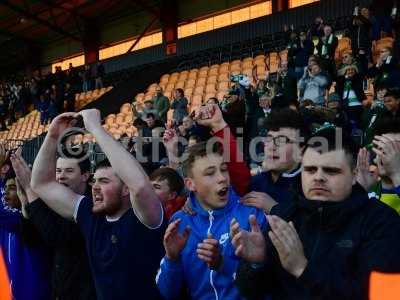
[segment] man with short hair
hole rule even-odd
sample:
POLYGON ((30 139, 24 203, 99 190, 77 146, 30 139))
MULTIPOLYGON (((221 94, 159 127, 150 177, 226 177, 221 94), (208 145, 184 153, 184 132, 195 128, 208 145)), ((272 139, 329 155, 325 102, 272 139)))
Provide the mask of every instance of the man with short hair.
POLYGON ((318 43, 316 47, 318 52, 318 56, 319 56, 321 60, 321 64, 322 68, 328 72, 331 78, 335 78, 336 72, 336 68, 334 60, 335 58, 335 52, 338 45, 338 38, 334 35, 332 27, 333 26, 326 24, 323 29, 324 35, 320 37, 318 43))
POLYGON ((359 176, 364 189, 371 193, 369 194, 390 206, 400 214, 400 118, 384 117, 377 121, 372 144, 375 147, 371 149, 376 155, 374 161, 377 171, 376 177, 371 174, 371 167, 370 154, 367 149, 361 149, 358 158, 358 168, 359 176))
POLYGON ((78 113, 65 113, 57 117, 51 124, 47 135, 34 163, 32 174, 32 187, 49 207, 65 218, 75 220, 84 235, 98 299, 127 299, 132 297, 132 290, 138 299, 158 299, 159 295, 155 286, 154 278, 159 260, 163 254, 161 242, 164 230, 163 208, 146 174, 136 159, 106 132, 101 125, 100 111, 94 109, 82 111, 78 113), (62 133, 73 124, 79 115, 83 118, 84 126, 94 137, 108 159, 97 165, 92 184, 92 200, 75 192, 56 181, 54 176, 56 144, 62 133))
POLYGON ((321 66, 317 63, 314 63, 312 66, 306 69, 302 78, 298 81, 299 97, 300 101, 304 101, 304 100, 308 99, 313 101, 315 105, 323 106, 325 103, 325 97, 327 89, 328 84, 328 80, 326 76, 322 74, 321 66))
POLYGON ((285 101, 285 102, 289 102, 291 100, 297 100, 297 79, 295 73, 293 73, 292 69, 288 69, 288 61, 284 60, 282 60, 279 64, 278 74, 277 77, 278 93, 282 94, 285 101))
POLYGON ((173 169, 168 167, 164 167, 158 169, 151 173, 149 177, 155 191, 164 207, 165 211, 165 218, 170 219, 174 213, 180 209, 185 203, 186 197, 180 195, 184 188, 184 182, 181 176, 173 169))
POLYGON ((384 104, 386 111, 384 114, 385 117, 400 118, 400 90, 397 88, 391 88, 393 89, 388 89, 385 95, 384 100, 384 104))
POLYGON ((233 237, 231 242, 235 245, 237 254, 246 262, 241 265, 237 275, 237 284, 243 296, 253 299, 265 294, 271 294, 273 299, 368 299, 368 279, 371 271, 388 272, 400 272, 400 243, 397 235, 400 230, 400 219, 394 210, 377 200, 368 198, 368 194, 356 182, 355 169, 358 150, 351 138, 331 127, 327 127, 317 132, 307 143, 302 160, 302 187, 304 196, 295 194, 295 201, 284 202, 274 207, 268 219, 271 230, 266 238, 256 229, 249 232, 240 229, 240 225, 232 224, 233 237), (335 140, 337 136, 341 138, 341 145, 335 140))
POLYGON ((8 274, 13 299, 51 300, 50 278, 50 274, 52 255, 30 223, 23 216, 24 206, 27 200, 32 191, 22 189, 13 171, 10 171, 5 179, 5 193, 0 205, 0 244, 3 254, 7 258, 5 262, 8 274))
MULTIPOLYGON (((176 299, 180 294, 185 282, 192 299, 214 298, 219 299, 241 299, 234 284, 235 270, 238 265, 238 259, 234 253, 229 237, 229 223, 233 217, 245 228, 249 228, 258 222, 265 228, 265 218, 263 212, 254 208, 243 206, 239 201, 239 197, 231 187, 228 166, 223 154, 223 148, 219 142, 207 146, 207 142, 202 142, 189 147, 187 159, 184 164, 185 174, 185 185, 190 191, 189 202, 196 215, 188 215, 181 211, 174 215, 164 237, 164 244, 166 255, 161 262, 160 270, 156 278, 157 284, 163 296, 167 299, 176 299)), ((214 133, 223 130, 229 130, 219 110, 215 110, 213 116, 207 121, 214 133)))
POLYGON ((151 100, 154 106, 154 109, 157 111, 159 120, 164 124, 167 122, 167 114, 170 107, 170 103, 168 98, 167 97, 163 95, 163 91, 161 87, 157 85, 156 90, 156 94, 151 100))
MULTIPOLYGON (((28 197, 28 202, 26 208, 27 216, 39 233, 46 244, 54 250, 54 258, 52 274, 52 297, 56 299, 96 299, 95 287, 90 269, 88 257, 86 251, 84 238, 79 228, 75 222, 63 218, 52 211, 41 199, 37 197, 28 197)), ((58 183, 63 185, 79 195, 88 195, 88 182, 90 178, 90 161, 87 159, 79 162, 77 159, 59 157, 56 164, 55 179, 58 183)), ((22 157, 13 155, 12 160, 14 167, 20 174, 22 173, 30 178, 30 171, 22 157)), ((24 186, 25 190, 30 186, 24 186)))
POLYGON ((265 126, 267 130, 267 135, 264 142, 264 151, 263 172, 252 177, 249 190, 252 191, 241 199, 245 205, 255 206, 269 213, 270 209, 279 201, 287 201, 291 199, 292 193, 300 190, 301 154, 301 150, 308 135, 308 129, 302 116, 297 112, 287 108, 272 112, 266 120, 265 126))

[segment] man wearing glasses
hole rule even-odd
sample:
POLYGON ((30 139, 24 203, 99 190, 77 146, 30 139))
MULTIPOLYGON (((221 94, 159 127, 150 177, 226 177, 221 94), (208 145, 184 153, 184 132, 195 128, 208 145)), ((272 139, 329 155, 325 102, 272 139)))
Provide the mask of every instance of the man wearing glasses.
POLYGON ((262 209, 268 214, 272 207, 279 202, 291 200, 293 191, 297 191, 300 186, 300 167, 301 151, 304 139, 308 134, 307 126, 299 113, 290 109, 282 109, 271 113, 266 122, 267 135, 264 141, 264 160, 262 164, 263 172, 253 177, 251 181, 250 188, 251 192, 242 198, 243 203, 252 206, 262 209))

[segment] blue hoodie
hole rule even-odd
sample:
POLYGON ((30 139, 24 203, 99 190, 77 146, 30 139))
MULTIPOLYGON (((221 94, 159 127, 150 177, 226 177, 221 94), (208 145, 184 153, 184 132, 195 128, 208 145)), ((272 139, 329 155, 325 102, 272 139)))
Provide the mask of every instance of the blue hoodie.
POLYGON ((3 200, 4 191, 0 182, 0 193, 1 197, 0 204, 0 247, 3 253, 14 300, 46 300, 50 299, 50 292, 51 258, 48 251, 40 245, 30 246, 26 245, 22 238, 20 230, 22 217, 20 211, 15 209, 11 209, 6 206, 3 200))
POLYGON ((156 278, 157 285, 162 295, 167 299, 175 299, 179 297, 183 286, 187 286, 192 299, 227 299, 232 300, 239 299, 243 299, 239 294, 234 282, 240 259, 234 254, 235 250, 230 241, 230 222, 234 217, 239 223, 241 228, 250 231, 250 226, 248 219, 251 214, 255 215, 258 223, 264 232, 267 226, 265 215, 261 210, 252 207, 241 205, 239 196, 230 187, 229 192, 229 201, 225 207, 217 210, 207 211, 202 208, 192 192, 189 197, 191 203, 192 209, 196 212, 196 216, 190 216, 181 211, 174 214, 170 222, 172 222, 177 219, 182 219, 178 230, 182 233, 186 226, 191 226, 191 231, 187 243, 181 254, 180 260, 176 262, 170 261, 166 256, 162 259, 159 271, 156 278), (223 261, 222 265, 218 271, 210 270, 206 263, 199 259, 196 252, 198 243, 206 239, 209 233, 219 241, 223 261))

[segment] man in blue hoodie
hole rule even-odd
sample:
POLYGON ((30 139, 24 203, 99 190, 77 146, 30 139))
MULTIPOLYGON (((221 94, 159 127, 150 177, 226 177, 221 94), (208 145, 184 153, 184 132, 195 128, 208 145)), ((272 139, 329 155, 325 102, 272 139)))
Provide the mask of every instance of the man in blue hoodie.
MULTIPOLYGON (((259 223, 262 231, 266 229, 266 220, 262 211, 255 208, 242 205, 239 201, 239 197, 231 187, 228 169, 228 164, 224 158, 223 148, 220 142, 212 144, 204 142, 196 144, 189 148, 187 158, 184 164, 186 186, 190 192, 189 199, 192 208, 196 214, 192 216, 180 211, 173 216, 164 237, 164 246, 166 254, 162 261, 156 279, 157 284, 162 296, 168 299, 177 299, 185 285, 192 299, 242 299, 234 285, 235 273, 239 260, 231 243, 229 229, 231 220, 235 220, 248 230, 259 223)), ((229 131, 219 109, 215 111, 207 123, 214 133, 223 129, 229 131)))
POLYGON ((0 203, 0 245, 3 251, 11 287, 13 299, 20 300, 28 299, 37 300, 43 300, 50 299, 50 267, 51 257, 48 252, 38 234, 21 214, 21 192, 18 191, 19 197, 17 194, 17 187, 16 180, 12 174, 5 180, 5 194, 0 203))

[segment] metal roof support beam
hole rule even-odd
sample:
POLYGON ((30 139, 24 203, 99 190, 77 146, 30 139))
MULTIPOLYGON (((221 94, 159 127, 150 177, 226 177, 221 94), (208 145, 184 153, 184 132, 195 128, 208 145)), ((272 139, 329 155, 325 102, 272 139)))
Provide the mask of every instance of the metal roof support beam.
POLYGON ((44 20, 33 14, 8 1, 0 1, 0 4, 7 7, 12 10, 28 18, 33 20, 39 24, 44 26, 57 33, 63 36, 68 37, 74 40, 81 42, 82 40, 81 38, 61 28, 56 26, 45 20, 44 20))
POLYGON ((128 49, 126 53, 127 53, 131 52, 132 48, 133 50, 134 48, 145 35, 148 31, 159 18, 156 15, 146 27, 135 41, 132 46, 128 49))

